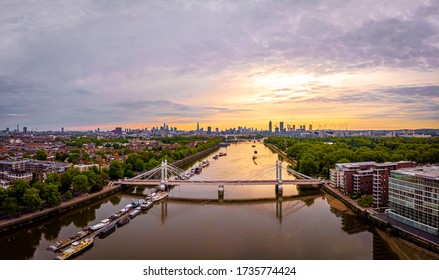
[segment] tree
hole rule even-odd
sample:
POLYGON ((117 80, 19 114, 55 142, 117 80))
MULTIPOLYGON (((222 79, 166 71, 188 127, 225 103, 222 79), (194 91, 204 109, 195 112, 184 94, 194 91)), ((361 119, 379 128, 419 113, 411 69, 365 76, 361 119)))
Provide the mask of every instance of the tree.
POLYGON ((44 188, 45 187, 45 183, 41 182, 42 181, 38 181, 34 183, 33 182, 32 187, 38 189, 40 192, 41 194, 41 192, 44 188))
POLYGON ((30 186, 29 184, 26 180, 20 179, 17 180, 16 179, 8 189, 9 197, 13 197, 15 198, 18 205, 23 205, 23 197, 26 190, 31 187, 30 186))
POLYGON ((80 154, 78 153, 72 153, 72 155, 71 153, 67 159, 68 162, 73 164, 77 164, 78 163, 80 158, 80 154))
POLYGON ((71 184, 74 176, 81 174, 79 173, 81 172, 77 169, 69 169, 61 175, 61 186, 60 190, 62 194, 63 193, 69 190, 70 190, 71 184))
POLYGON ((8 193, 6 189, 1 187, 0 188, 0 210, 3 209, 4 209, 4 204, 5 202, 8 198, 8 193))
POLYGON ((35 155, 34 158, 38 160, 45 160, 47 159, 47 155, 45 151, 43 150, 38 150, 35 155))
POLYGON ((105 184, 105 182, 102 176, 101 175, 97 175, 96 177, 95 184, 91 186, 90 192, 97 192, 101 190, 102 190, 102 189, 105 184))
POLYGON ((41 204, 42 201, 39 195, 39 190, 35 188, 31 187, 27 189, 26 189, 24 194, 23 197, 23 202, 32 209, 34 209, 38 208, 41 204))
POLYGON ((57 184, 61 185, 61 175, 58 173, 55 172, 47 174, 47 176, 45 182, 47 184, 57 184))
POLYGON ((87 152, 83 152, 81 155, 81 157, 84 162, 88 162, 90 160, 90 156, 87 152))
POLYGON ((313 175, 319 172, 319 167, 314 157, 307 155, 308 156, 304 156, 299 162, 299 172, 308 175, 313 175))
POLYGON ((92 170, 96 175, 100 173, 98 167, 95 165, 94 165, 90 168, 91 172, 92 170))
POLYGON ((135 176, 135 174, 133 170, 128 170, 125 172, 125 176, 129 178, 131 178, 135 176))
POLYGON ((349 163, 350 161, 346 158, 341 158, 343 159, 339 159, 336 163, 349 163))
POLYGON ((111 179, 119 179, 123 178, 124 174, 124 168, 123 164, 118 161, 112 161, 109 168, 109 175, 111 179))
POLYGON ((70 192, 72 191, 67 191, 64 193, 64 197, 68 200, 72 199, 73 197, 72 193, 70 192))
POLYGON ((43 190, 41 192, 41 198, 45 200, 49 205, 54 206, 60 205, 62 201, 62 199, 61 195, 59 191, 59 187, 60 185, 53 183, 52 183, 44 186, 43 190))
POLYGON ((70 156, 67 154, 56 152, 55 156, 55 160, 58 161, 63 162, 70 156))
POLYGON ((145 164, 143 160, 139 158, 138 158, 135 163, 135 170, 139 172, 143 171, 144 170, 144 166, 145 164))
POLYGON ((86 175, 77 175, 73 177, 73 179, 71 185, 72 186, 74 190, 78 191, 87 192, 89 191, 89 183, 88 179, 86 175))
POLYGON ((373 200, 372 196, 368 195, 362 195, 358 201, 358 204, 363 207, 368 207, 372 205, 373 201, 373 200))
POLYGON ((17 199, 14 197, 7 197, 5 201, 3 203, 3 209, 9 214, 13 214, 17 213, 20 208, 18 204, 17 199))

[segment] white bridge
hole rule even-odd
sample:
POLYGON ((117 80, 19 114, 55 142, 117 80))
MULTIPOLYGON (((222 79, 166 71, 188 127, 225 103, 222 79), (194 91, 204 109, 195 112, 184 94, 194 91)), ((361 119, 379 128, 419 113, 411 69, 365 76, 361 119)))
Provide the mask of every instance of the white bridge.
POLYGON ((138 175, 132 178, 117 182, 114 184, 131 185, 145 185, 156 186, 160 185, 164 190, 167 186, 184 185, 277 185, 279 189, 286 184, 320 186, 325 182, 322 180, 313 178, 286 167, 284 167, 280 161, 277 161, 274 167, 264 170, 254 177, 241 180, 229 180, 205 178, 197 174, 190 176, 192 177, 186 176, 187 172, 171 164, 164 160, 161 165, 156 167, 151 170, 138 175), (287 172, 295 176, 300 179, 292 179, 282 180, 282 172, 287 172), (272 176, 275 170, 276 177, 272 176))

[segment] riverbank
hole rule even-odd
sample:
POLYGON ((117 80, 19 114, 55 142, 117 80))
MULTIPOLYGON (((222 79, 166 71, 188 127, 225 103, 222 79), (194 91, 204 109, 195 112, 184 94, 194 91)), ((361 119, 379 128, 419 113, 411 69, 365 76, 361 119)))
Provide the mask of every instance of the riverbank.
POLYGON ((70 200, 62 202, 61 205, 54 207, 45 209, 22 215, 20 217, 2 220, 0 220, 0 232, 4 232, 25 226, 57 215, 77 208, 100 199, 114 194, 118 192, 122 189, 122 186, 114 185, 110 184, 106 186, 100 191, 95 193, 87 194, 83 194, 70 200))
MULTIPOLYGON (((322 189, 327 193, 335 197, 343 203, 355 214, 359 217, 366 220, 381 229, 391 232, 395 235, 429 250, 439 253, 439 237, 423 232, 394 220, 390 220, 386 214, 376 212, 372 207, 365 208, 358 205, 357 201, 343 194, 340 189, 334 187, 328 182, 322 185, 322 189)), ((283 157, 292 162, 297 163, 296 161, 288 157, 285 152, 280 150, 272 144, 264 144, 272 150, 279 153, 283 157)))
POLYGON ((403 239, 399 237, 394 236, 384 231, 377 229, 376 231, 380 238, 384 240, 395 254, 402 260, 439 260, 439 253, 436 253, 430 250, 428 250, 413 243, 403 239))
POLYGON ((263 144, 268 147, 271 150, 277 153, 283 158, 287 161, 294 166, 297 164, 297 161, 288 157, 286 153, 282 151, 275 146, 271 144, 265 143, 263 144))
MULTIPOLYGON (((110 181, 109 185, 105 186, 101 191, 89 194, 84 194, 73 199, 63 202, 58 206, 44 209, 21 215, 20 217, 0 220, 0 232, 5 232, 25 226, 40 221, 53 217, 61 213, 64 213, 93 202, 102 198, 112 195, 121 191, 125 187, 122 185, 114 184, 110 181)), ((194 161, 218 149, 219 148, 219 144, 213 147, 206 149, 179 161, 175 161, 173 164, 180 167, 192 161, 194 161)))
POLYGON ((179 160, 173 162, 172 165, 182 168, 181 167, 193 161, 195 161, 202 157, 203 157, 220 148, 220 144, 218 144, 214 146, 205 150, 199 152, 193 155, 187 157, 183 159, 179 160))
POLYGON ((339 189, 334 187, 328 183, 323 185, 323 190, 341 201, 359 217, 366 220, 374 225, 381 230, 389 232, 396 237, 397 236, 413 243, 421 247, 439 254, 439 237, 423 232, 409 226, 390 219, 385 214, 376 212, 373 208, 365 208, 358 205, 356 201, 349 197, 344 195, 339 189))

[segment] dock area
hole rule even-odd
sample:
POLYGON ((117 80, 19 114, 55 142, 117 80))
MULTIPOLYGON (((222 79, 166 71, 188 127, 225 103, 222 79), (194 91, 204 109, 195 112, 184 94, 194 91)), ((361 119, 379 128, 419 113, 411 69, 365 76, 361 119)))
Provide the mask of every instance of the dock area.
POLYGON ((129 204, 119 211, 109 216, 109 217, 94 225, 84 228, 75 235, 55 242, 47 248, 55 253, 59 253, 62 254, 55 257, 57 259, 63 259, 72 258, 81 252, 73 252, 76 250, 84 250, 90 248, 91 246, 78 247, 78 249, 76 249, 76 243, 80 243, 86 240, 93 243, 97 238, 104 238, 114 232, 118 226, 121 226, 127 223, 127 219, 132 220, 139 214, 152 208, 154 203, 166 198, 168 197, 168 192, 158 191, 148 195, 144 199, 140 199, 129 204))

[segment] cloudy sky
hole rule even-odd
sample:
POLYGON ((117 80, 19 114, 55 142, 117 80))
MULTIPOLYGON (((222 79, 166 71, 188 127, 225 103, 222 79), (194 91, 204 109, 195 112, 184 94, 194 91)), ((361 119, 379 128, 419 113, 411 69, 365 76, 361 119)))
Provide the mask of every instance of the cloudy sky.
POLYGON ((105 129, 117 126, 137 128, 150 127, 165 122, 183 129, 194 129, 198 120, 203 127, 209 125, 220 128, 244 126, 268 129, 269 119, 276 125, 282 120, 287 124, 313 124, 314 128, 382 129, 403 128, 439 128, 439 1, 406 0, 386 1, 329 0, 225 1, 29 1, 1 0, 0 8, 0 129, 26 126, 30 129, 105 129))

